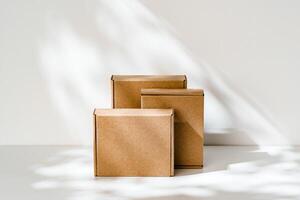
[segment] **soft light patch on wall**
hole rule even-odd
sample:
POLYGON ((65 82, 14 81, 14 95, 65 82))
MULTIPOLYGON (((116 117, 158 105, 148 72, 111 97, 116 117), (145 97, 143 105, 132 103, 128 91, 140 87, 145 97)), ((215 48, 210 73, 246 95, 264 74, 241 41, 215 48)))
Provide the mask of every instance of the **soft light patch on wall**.
POLYGON ((109 80, 111 74, 186 74, 188 78, 188 86, 192 88, 202 87, 205 91, 206 144, 288 144, 287 140, 283 137, 278 128, 266 111, 257 103, 253 97, 243 93, 242 89, 234 85, 226 78, 226 74, 216 70, 211 66, 200 59, 193 59, 194 57, 175 36, 175 31, 162 19, 156 16, 139 1, 118 1, 98 0, 92 10, 84 9, 81 21, 69 21, 59 14, 49 16, 45 22, 47 31, 45 37, 40 39, 40 69, 48 84, 49 92, 53 99, 53 103, 62 114, 64 122, 68 124, 71 144, 91 144, 91 135, 86 136, 92 132, 91 114, 94 107, 110 107, 110 84, 109 80))

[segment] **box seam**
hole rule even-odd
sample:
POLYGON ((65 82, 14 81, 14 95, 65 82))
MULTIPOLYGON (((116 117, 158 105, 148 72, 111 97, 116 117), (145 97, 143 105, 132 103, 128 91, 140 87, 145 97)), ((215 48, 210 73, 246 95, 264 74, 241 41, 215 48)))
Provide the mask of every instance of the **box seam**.
POLYGON ((204 96, 204 94, 195 94, 197 95, 193 94, 195 95, 189 94, 182 95, 178 94, 141 94, 141 96, 204 96))
POLYGON ((171 158, 170 163, 170 176, 174 176, 174 113, 173 113, 170 118, 171 126, 171 132, 170 136, 171 134, 170 147, 171 147, 170 150, 170 155, 171 153, 170 158, 171 158))
POLYGON ((94 140, 94 176, 97 176, 98 167, 97 166, 97 149, 98 151, 97 146, 97 122, 96 118, 97 116, 95 114, 95 110, 93 115, 94 121, 94 135, 93 133, 94 137, 93 136, 94 140))
POLYGON ((114 83, 114 75, 112 75, 111 80, 111 89, 112 87, 111 91, 111 95, 112 101, 111 99, 112 104, 112 108, 115 108, 115 91, 114 93, 115 89, 114 86, 115 88, 114 83))
POLYGON ((183 88, 187 88, 187 79, 186 75, 184 75, 185 79, 184 77, 184 82, 183 85, 184 83, 183 88))

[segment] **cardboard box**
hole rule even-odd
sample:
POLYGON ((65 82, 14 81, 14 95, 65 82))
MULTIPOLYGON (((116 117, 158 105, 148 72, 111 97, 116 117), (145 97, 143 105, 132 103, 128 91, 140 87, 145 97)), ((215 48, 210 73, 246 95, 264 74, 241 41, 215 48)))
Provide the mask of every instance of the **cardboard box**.
POLYGON ((173 150, 174 134, 174 117, 172 109, 96 109, 94 112, 94 124, 95 128, 94 139, 94 172, 95 176, 174 176, 174 154, 173 150))
POLYGON ((203 132, 204 124, 204 94, 203 90, 193 89, 141 89, 141 104, 142 108, 173 108, 175 115, 174 146, 175 152, 175 168, 199 168, 203 167, 203 152, 204 136, 203 132))
POLYGON ((152 75, 147 76, 145 75, 114 75, 111 77, 112 93, 112 108, 141 108, 140 97, 140 90, 143 88, 159 88, 182 89, 187 87, 187 81, 185 75, 168 75, 170 76, 152 75))

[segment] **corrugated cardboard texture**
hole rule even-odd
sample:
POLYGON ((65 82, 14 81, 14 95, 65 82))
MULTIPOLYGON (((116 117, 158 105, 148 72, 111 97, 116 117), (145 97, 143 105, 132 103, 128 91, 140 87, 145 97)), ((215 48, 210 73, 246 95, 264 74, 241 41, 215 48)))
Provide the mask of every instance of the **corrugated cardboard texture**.
POLYGON ((175 159, 175 168, 201 168, 203 165, 203 150, 204 136, 203 132, 204 124, 204 119, 203 115, 204 111, 204 95, 203 90, 198 90, 184 89, 180 90, 164 89, 143 89, 141 92, 141 104, 142 108, 173 108, 175 113, 175 129, 174 133, 175 135, 174 139, 175 159))
POLYGON ((136 75, 113 75, 111 79, 112 91, 112 108, 141 108, 140 95, 140 90, 143 88, 159 88, 182 89, 187 87, 187 81, 185 75, 174 75, 166 76, 154 75, 150 76, 136 75))
POLYGON ((174 117, 172 109, 96 109, 94 113, 95 123, 95 139, 94 150, 95 176, 173 176, 174 172, 173 131, 174 117))

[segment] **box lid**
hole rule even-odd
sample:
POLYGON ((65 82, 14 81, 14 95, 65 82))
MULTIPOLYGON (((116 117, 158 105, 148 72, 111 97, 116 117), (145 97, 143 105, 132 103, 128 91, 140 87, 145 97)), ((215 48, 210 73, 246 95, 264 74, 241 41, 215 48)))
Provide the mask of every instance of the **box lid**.
POLYGON ((95 109, 94 111, 94 115, 99 116, 169 116, 173 115, 173 109, 95 109))
POLYGON ((184 81, 186 80, 186 76, 184 75, 112 75, 111 80, 116 81, 184 81))
POLYGON ((179 96, 202 96, 204 95, 204 91, 201 89, 141 89, 141 95, 158 95, 179 96))

